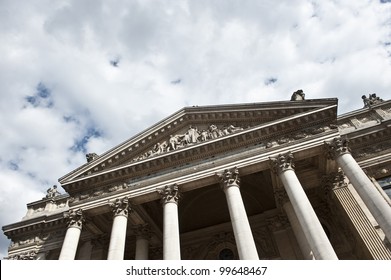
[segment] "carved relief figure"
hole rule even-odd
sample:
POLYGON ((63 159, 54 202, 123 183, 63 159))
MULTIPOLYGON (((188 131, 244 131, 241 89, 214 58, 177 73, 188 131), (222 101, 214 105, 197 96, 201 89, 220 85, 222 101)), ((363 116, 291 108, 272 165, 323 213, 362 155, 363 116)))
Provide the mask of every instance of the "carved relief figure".
POLYGON ((299 89, 301 90, 298 90, 292 94, 291 101, 294 101, 305 100, 305 92, 304 94, 303 90, 299 89))
POLYGON ((52 198, 56 196, 60 195, 60 193, 57 189, 57 186, 55 185, 54 184, 51 188, 47 189, 46 199, 47 198, 52 198))
POLYGON ((192 126, 190 126, 187 135, 188 133, 188 139, 189 143, 196 143, 198 140, 199 135, 200 137, 198 130, 192 126))
POLYGON ((366 107, 370 108, 371 106, 379 103, 383 101, 384 100, 378 97, 377 97, 375 93, 371 94, 369 94, 369 97, 366 97, 364 94, 362 97, 364 104, 364 108, 366 107))

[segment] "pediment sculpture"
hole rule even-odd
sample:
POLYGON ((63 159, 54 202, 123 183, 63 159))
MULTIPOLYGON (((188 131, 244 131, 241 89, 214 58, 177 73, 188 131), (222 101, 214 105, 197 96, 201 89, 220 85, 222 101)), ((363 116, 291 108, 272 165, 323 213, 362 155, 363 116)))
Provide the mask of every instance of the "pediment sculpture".
POLYGON ((210 124, 207 129, 198 129, 196 126, 190 125, 186 132, 181 134, 175 134, 171 135, 168 139, 162 142, 155 144, 153 148, 142 155, 141 155, 132 159, 133 162, 141 160, 167 152, 180 149, 191 145, 203 142, 225 136, 243 130, 244 128, 232 125, 223 126, 219 128, 216 124, 210 124))

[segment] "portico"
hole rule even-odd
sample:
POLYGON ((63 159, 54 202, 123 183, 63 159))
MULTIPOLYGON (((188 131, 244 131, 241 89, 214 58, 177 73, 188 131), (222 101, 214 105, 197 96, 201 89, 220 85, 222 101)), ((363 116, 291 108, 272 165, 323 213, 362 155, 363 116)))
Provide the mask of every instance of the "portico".
MULTIPOLYGON (((199 259, 235 259, 248 260, 271 259, 303 259, 330 260, 356 258, 391 258, 390 250, 382 238, 390 238, 390 207, 365 173, 359 162, 350 154, 340 150, 341 131, 336 124, 337 101, 333 99, 322 99, 198 108, 186 108, 100 156, 95 156, 84 166, 60 178, 60 182, 69 195, 64 214, 56 216, 59 235, 52 234, 50 246, 39 247, 38 253, 47 252, 48 259, 151 259, 174 260, 199 259), (324 178, 341 170, 347 187, 353 190, 347 201, 340 191, 325 185, 324 178), (357 203, 362 211, 362 219, 368 218, 368 230, 359 229, 347 205, 353 201, 357 203), (362 252, 353 246, 361 242, 369 246, 375 246, 380 254, 362 252), (75 213, 79 213, 77 223, 70 222, 75 213), (342 218, 353 222, 341 226, 342 218)), ((57 209, 57 196, 40 202, 53 204, 53 209, 57 209)), ((31 206, 29 217, 35 217, 37 206, 31 206)))

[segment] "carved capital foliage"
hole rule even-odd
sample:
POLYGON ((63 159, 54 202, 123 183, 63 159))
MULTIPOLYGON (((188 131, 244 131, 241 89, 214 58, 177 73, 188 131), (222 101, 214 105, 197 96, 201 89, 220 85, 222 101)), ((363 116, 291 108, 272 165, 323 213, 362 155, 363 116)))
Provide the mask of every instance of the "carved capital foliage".
POLYGON ((331 142, 326 142, 325 144, 326 150, 326 154, 329 159, 335 159, 340 156, 347 153, 350 153, 350 149, 348 146, 348 139, 339 137, 338 138, 334 138, 331 142))
POLYGON ((64 213, 64 218, 67 219, 67 226, 70 227, 75 227, 80 229, 82 228, 82 224, 85 222, 85 218, 84 217, 81 209, 77 209, 79 210, 69 210, 69 211, 64 213))
POLYGON ((160 195, 161 195, 162 199, 163 200, 161 200, 163 204, 170 202, 178 203, 179 199, 180 199, 181 195, 179 191, 179 188, 177 184, 173 184, 175 185, 166 186, 162 189, 159 189, 157 190, 160 195))
POLYGON ((347 184, 345 180, 345 176, 342 170, 340 170, 337 172, 328 174, 323 176, 322 179, 322 184, 325 189, 328 190, 327 192, 338 188, 347 187, 347 184))
POLYGON ((238 187, 240 183, 239 172, 239 171, 237 167, 235 167, 231 169, 226 169, 221 173, 217 173, 216 175, 220 178, 220 182, 221 186, 223 189, 227 187, 233 185, 237 185, 238 187))
POLYGON ((125 197, 121 199, 117 198, 114 203, 111 203, 110 206, 115 217, 116 216, 121 215, 127 217, 129 213, 131 210, 131 206, 128 198, 126 197, 125 197))
POLYGON ((278 156, 273 158, 271 156, 270 161, 271 161, 270 164, 273 171, 277 173, 277 174, 285 171, 291 169, 293 170, 295 166, 294 165, 293 158, 294 160, 293 154, 290 152, 283 154, 279 154, 278 156))

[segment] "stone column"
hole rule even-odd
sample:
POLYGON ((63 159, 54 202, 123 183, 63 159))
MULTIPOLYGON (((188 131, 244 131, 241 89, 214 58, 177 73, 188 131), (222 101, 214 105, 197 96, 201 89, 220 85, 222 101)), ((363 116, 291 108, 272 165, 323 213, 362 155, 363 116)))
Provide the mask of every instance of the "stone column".
POLYGON ((316 215, 314 210, 311 205, 295 173, 293 161, 293 154, 290 152, 284 155, 279 155, 275 158, 270 158, 273 164, 274 170, 276 170, 292 204, 293 208, 312 251, 316 259, 321 259, 334 260, 338 259, 325 233, 321 224, 316 215))
POLYGON ((239 172, 236 167, 231 171, 227 169, 222 173, 217 175, 220 177, 221 182, 221 186, 226 196, 229 212, 233 228, 234 234, 240 260, 258 260, 259 258, 250 226, 240 191, 239 182, 240 184, 239 172))
POLYGON ((284 210, 287 216, 295 236, 298 243, 304 259, 309 260, 314 260, 315 258, 310 246, 307 240, 296 215, 292 205, 285 190, 281 189, 275 192, 275 196, 277 197, 278 202, 284 210))
POLYGON ((135 259, 138 260, 148 260, 149 248, 149 242, 151 234, 150 229, 150 228, 146 223, 145 225, 141 225, 135 226, 133 230, 134 230, 136 237, 136 248, 135 259))
POLYGON ((60 254, 59 260, 74 260, 76 253, 78 244, 80 237, 82 226, 84 219, 83 214, 81 208, 75 211, 71 210, 68 212, 64 213, 64 217, 68 219, 68 228, 64 240, 60 254))
POLYGON ((178 216, 178 201, 180 197, 179 188, 175 183, 175 185, 167 186, 162 189, 157 190, 162 197, 163 211, 163 260, 181 260, 180 243, 179 225, 178 216))
POLYGON ((383 231, 389 242, 391 242, 391 208, 359 165, 352 156, 348 147, 348 143, 347 139, 336 138, 331 142, 327 144, 329 157, 336 160, 338 164, 342 169, 352 185, 360 196, 369 210, 376 220, 383 231))
POLYGON ((126 235, 128 216, 130 208, 130 204, 128 199, 129 198, 125 197, 121 199, 116 199, 116 201, 110 205, 113 211, 114 217, 110 239, 110 242, 108 251, 108 255, 107 260, 123 260, 124 258, 125 247, 126 239, 126 235))

